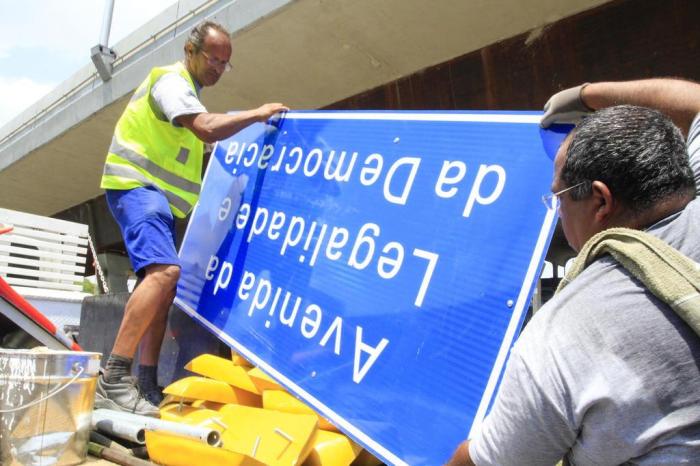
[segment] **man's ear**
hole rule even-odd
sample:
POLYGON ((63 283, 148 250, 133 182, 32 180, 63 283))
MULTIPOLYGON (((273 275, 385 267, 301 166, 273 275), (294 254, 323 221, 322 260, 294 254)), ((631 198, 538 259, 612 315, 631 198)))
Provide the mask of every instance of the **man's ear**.
POLYGON ((611 222, 617 213, 619 206, 607 185, 601 181, 592 181, 592 196, 595 222, 607 227, 611 222))

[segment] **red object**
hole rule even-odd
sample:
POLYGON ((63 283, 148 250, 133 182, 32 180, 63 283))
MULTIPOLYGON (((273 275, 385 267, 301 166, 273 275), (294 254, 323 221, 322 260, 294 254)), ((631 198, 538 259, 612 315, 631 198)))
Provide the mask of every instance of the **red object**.
MULTIPOLYGON (((76 351, 83 351, 79 345, 64 334, 51 321, 20 295, 0 276, 0 298, 8 302, 12 307, 31 321, 41 330, 43 330, 50 337, 59 342, 68 349, 76 351)), ((12 320, 12 316, 7 316, 12 320)), ((27 332, 33 334, 37 332, 27 332)), ((47 343, 43 340, 42 343, 47 343)))
MULTIPOLYGON (((35 325, 34 330, 38 329, 46 333, 47 336, 57 341, 68 349, 76 351, 82 351, 82 348, 75 342, 62 333, 51 321, 20 295, 0 276, 0 299, 7 301, 12 308, 20 313, 35 325)), ((0 234, 8 233, 14 228, 12 226, 0 228, 0 234)), ((23 329, 34 336, 37 333, 23 329)), ((13 320, 11 315, 6 316, 13 320)), ((21 327, 23 326, 15 321, 21 327)), ((46 344, 45 340, 41 342, 46 344)))
MULTIPOLYGON (((74 351, 82 351, 83 349, 75 342, 62 333, 55 325, 18 293, 0 276, 0 298, 6 301, 19 312, 22 314, 40 329, 67 348, 74 351)), ((12 226, 0 228, 0 235, 12 231, 12 226)), ((13 317, 8 315, 9 319, 13 317)), ((28 332, 32 334, 35 332, 28 332)))

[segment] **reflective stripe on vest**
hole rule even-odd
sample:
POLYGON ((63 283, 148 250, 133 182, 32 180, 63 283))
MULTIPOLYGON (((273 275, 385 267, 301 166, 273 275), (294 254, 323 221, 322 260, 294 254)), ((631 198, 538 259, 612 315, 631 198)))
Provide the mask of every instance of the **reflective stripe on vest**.
MULTIPOLYGON (((120 165, 106 164, 104 170, 104 174, 108 175, 137 180, 141 182, 145 186, 154 186, 147 177, 143 176, 140 172, 128 166, 120 165)), ((190 203, 171 192, 167 191, 161 191, 166 197, 172 209, 173 206, 185 215, 190 210, 190 203)))
POLYGON ((197 201, 200 189, 203 152, 203 143, 188 129, 174 126, 167 119, 153 101, 150 91, 153 85, 163 74, 177 72, 196 91, 193 81, 183 64, 177 63, 170 66, 153 68, 142 84, 138 87, 117 124, 105 165, 101 185, 102 189, 131 189, 141 186, 154 186, 166 195, 174 215, 181 218, 187 215, 197 201))
MULTIPOLYGON (((194 194, 198 194, 200 190, 200 184, 194 183, 178 176, 162 168, 154 163, 144 156, 122 145, 113 137, 109 152, 116 155, 141 168, 142 168, 155 177, 160 179, 171 185, 183 190, 194 194)), ((180 153, 183 149, 187 150, 186 148, 181 148, 180 153)))

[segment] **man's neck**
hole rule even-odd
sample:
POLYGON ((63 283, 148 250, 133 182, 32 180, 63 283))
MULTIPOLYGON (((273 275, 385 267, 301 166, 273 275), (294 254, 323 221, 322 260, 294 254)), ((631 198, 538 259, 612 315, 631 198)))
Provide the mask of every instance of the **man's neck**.
POLYGON ((189 64, 190 63, 186 60, 182 62, 184 66, 191 78, 193 83, 194 83, 197 95, 199 96, 200 93, 204 86, 197 80, 195 76, 190 69, 189 64))
POLYGON ((633 213, 622 218, 618 226, 642 230, 646 229, 651 226, 662 220, 683 210, 692 200, 694 196, 675 196, 657 202, 653 207, 641 213, 633 213))

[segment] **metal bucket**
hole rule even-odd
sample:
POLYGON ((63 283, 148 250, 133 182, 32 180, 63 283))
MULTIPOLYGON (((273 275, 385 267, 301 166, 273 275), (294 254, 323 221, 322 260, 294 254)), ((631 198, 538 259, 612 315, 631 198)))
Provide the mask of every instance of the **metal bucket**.
POLYGON ((86 459, 91 417, 101 356, 99 353, 44 350, 12 350, 0 349, 0 466, 7 466, 60 466, 78 464, 86 459))

